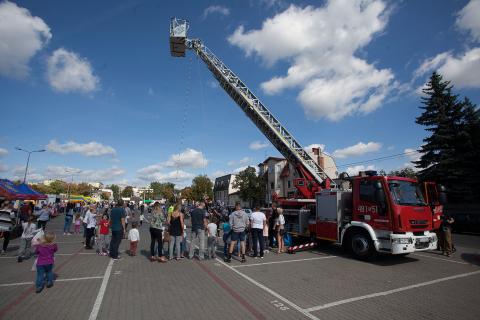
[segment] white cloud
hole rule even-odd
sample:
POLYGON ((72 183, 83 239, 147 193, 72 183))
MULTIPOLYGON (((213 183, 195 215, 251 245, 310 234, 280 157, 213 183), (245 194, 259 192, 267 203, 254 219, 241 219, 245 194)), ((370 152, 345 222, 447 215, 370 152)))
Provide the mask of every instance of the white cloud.
MULTIPOLYGON (((37 172, 36 168, 32 167, 29 167, 26 179, 28 183, 29 182, 39 182, 45 180, 45 176, 37 172)), ((10 179, 13 180, 18 180, 23 181, 25 172, 25 165, 15 165, 11 170, 11 174, 10 179)))
POLYGON ((111 181, 125 174, 126 172, 124 169, 114 166, 110 168, 102 169, 95 169, 97 170, 89 169, 84 170, 77 168, 68 167, 62 166, 48 166, 45 172, 45 176, 53 179, 57 178, 66 180, 71 179, 72 175, 73 175, 75 181, 80 182, 94 182, 111 181))
POLYGON ((250 143, 249 148, 253 150, 259 150, 265 148, 266 148, 270 145, 267 142, 263 141, 252 141, 254 142, 250 143))
POLYGON ((233 170, 232 173, 237 174, 242 171, 248 168, 249 166, 255 168, 255 170, 257 173, 257 175, 259 170, 258 166, 250 165, 245 165, 247 166, 242 166, 233 170))
POLYGON ((52 36, 50 29, 46 23, 41 18, 32 16, 29 10, 20 7, 13 3, 8 1, 0 2, 0 74, 11 77, 18 78, 23 78, 29 75, 29 62, 32 57, 48 43, 52 36))
POLYGON ((382 144, 375 142, 369 142, 366 144, 362 142, 360 142, 356 144, 342 149, 338 149, 334 151, 332 155, 337 158, 345 158, 349 157, 362 155, 368 153, 377 151, 381 148, 382 144))
POLYGON ((54 51, 47 61, 47 78, 51 87, 57 91, 62 92, 74 92, 89 93, 94 91, 98 88, 99 82, 99 78, 93 74, 93 70, 88 60, 82 58, 73 52, 61 48, 54 51))
POLYGON ((355 56, 355 53, 369 44, 375 35, 383 31, 387 22, 388 12, 386 6, 382 1, 345 0, 327 1, 324 7, 316 8, 309 6, 303 8, 292 5, 286 10, 264 21, 261 29, 246 31, 242 25, 228 38, 230 43, 243 49, 247 56, 255 54, 261 57, 269 66, 279 61, 284 60, 291 64, 285 76, 276 76, 262 84, 263 90, 269 94, 275 94, 289 88, 300 87, 298 100, 302 105, 307 116, 314 119, 325 118, 335 122, 346 116, 357 113, 365 114, 373 111, 379 107, 395 84, 392 72, 388 69, 379 69, 360 58, 355 56))
POLYGON ((211 80, 207 82, 207 84, 210 88, 214 89, 219 88, 219 85, 217 81, 215 80, 211 80))
POLYGON ((4 172, 8 171, 9 167, 4 164, 0 162, 0 172, 4 172))
POLYGON ((480 0, 471 0, 463 9, 458 12, 457 16, 456 25, 461 29, 465 30, 470 33, 473 40, 480 41, 480 0))
POLYGON ((187 167, 196 168, 202 168, 207 166, 208 160, 204 156, 202 152, 191 148, 187 148, 182 152, 178 154, 174 154, 170 156, 169 160, 160 164, 161 166, 170 167, 174 167, 183 168, 187 167))
POLYGON ((250 157, 243 157, 243 158, 237 161, 238 160, 233 160, 228 162, 227 164, 230 166, 239 165, 245 165, 252 162, 254 160, 250 157))
POLYGON ((215 13, 220 15, 221 16, 227 16, 230 14, 230 10, 227 7, 219 5, 213 5, 206 8, 203 13, 203 19, 205 19, 209 16, 207 15, 213 14, 215 13))
MULTIPOLYGON (((415 149, 410 148, 406 148, 405 150, 404 148, 404 152, 410 161, 418 161, 420 158, 421 154, 415 149)), ((409 165, 411 165, 410 163, 409 165)))
POLYGON ((209 175, 210 179, 213 181, 217 178, 228 174, 227 172, 220 170, 216 170, 218 171, 215 171, 209 175))
POLYGON ((350 176, 354 176, 358 175, 359 171, 374 170, 376 170, 374 165, 370 165, 366 167, 363 165, 356 165, 358 166, 348 167, 346 170, 346 171, 350 176))
POLYGON ((139 169, 139 174, 138 178, 144 181, 148 181, 169 182, 173 182, 176 184, 179 182, 185 182, 192 179, 194 176, 194 174, 181 170, 176 170, 169 172, 165 173, 158 171, 153 171, 146 173, 141 173, 139 169))
POLYGON ((48 151, 56 153, 63 154, 77 153, 86 156, 98 156, 109 155, 116 156, 116 151, 113 147, 104 145, 100 143, 93 141, 83 144, 72 141, 70 141, 64 144, 60 144, 55 140, 51 140, 46 147, 48 151))
POLYGON ((443 76, 445 80, 451 81, 455 87, 462 88, 480 88, 480 77, 478 76, 480 73, 480 48, 473 48, 460 55, 455 56, 450 52, 441 53, 432 58, 426 59, 414 73, 414 79, 415 79, 431 71, 437 71, 443 76))
POLYGON ((8 150, 3 148, 0 148, 0 157, 2 157, 8 154, 8 150))

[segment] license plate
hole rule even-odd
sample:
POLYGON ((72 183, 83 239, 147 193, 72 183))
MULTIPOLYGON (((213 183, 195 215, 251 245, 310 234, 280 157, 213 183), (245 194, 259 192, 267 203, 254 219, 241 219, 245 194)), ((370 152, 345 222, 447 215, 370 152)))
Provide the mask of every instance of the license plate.
POLYGON ((429 242, 429 238, 421 238, 416 240, 418 241, 416 242, 424 243, 429 242))

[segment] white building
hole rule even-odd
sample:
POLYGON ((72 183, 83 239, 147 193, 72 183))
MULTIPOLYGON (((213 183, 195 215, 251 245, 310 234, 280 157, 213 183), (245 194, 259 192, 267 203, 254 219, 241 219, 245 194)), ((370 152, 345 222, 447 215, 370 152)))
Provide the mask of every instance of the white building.
POLYGON ((238 189, 233 187, 233 183, 235 179, 236 175, 234 174, 227 174, 229 175, 222 176, 215 179, 214 188, 213 187, 214 197, 214 201, 219 204, 223 206, 233 207, 236 202, 240 202, 243 208, 245 208, 249 206, 248 202, 243 202, 240 198, 238 189))

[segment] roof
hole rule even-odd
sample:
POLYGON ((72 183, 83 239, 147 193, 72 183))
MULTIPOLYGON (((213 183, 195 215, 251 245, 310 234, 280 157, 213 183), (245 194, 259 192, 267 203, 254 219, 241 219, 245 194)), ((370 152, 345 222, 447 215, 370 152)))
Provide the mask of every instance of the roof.
POLYGON ((287 160, 285 158, 275 157, 269 157, 266 159, 261 163, 259 164, 266 164, 268 161, 273 160, 279 161, 283 161, 287 160))
POLYGON ((44 194, 40 193, 34 190, 28 185, 23 183, 19 185, 14 184, 13 182, 7 179, 0 179, 0 195, 10 200, 43 200, 49 198, 44 194))

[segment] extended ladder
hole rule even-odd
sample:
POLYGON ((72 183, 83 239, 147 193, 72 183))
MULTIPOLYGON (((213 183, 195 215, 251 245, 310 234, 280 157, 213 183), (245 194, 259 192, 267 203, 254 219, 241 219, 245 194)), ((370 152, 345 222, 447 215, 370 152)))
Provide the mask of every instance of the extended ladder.
POLYGON ((291 134, 282 125, 265 106, 244 83, 241 79, 237 76, 218 58, 198 39, 189 39, 185 36, 188 29, 188 21, 173 18, 170 30, 170 44, 172 56, 184 56, 185 48, 194 50, 199 57, 203 60, 223 88, 267 138, 288 161, 294 165, 302 165, 312 176, 319 184, 328 179, 333 183, 333 180, 327 174, 310 156, 291 134), (178 30, 182 32, 176 32, 178 30))

